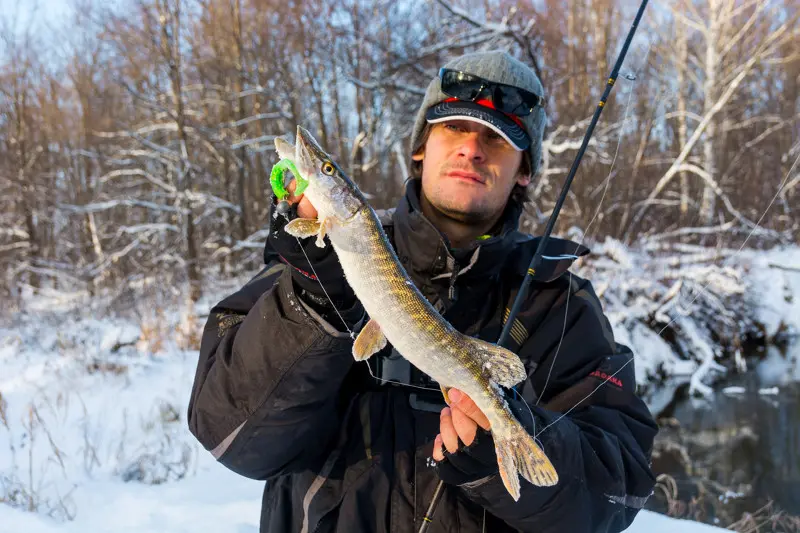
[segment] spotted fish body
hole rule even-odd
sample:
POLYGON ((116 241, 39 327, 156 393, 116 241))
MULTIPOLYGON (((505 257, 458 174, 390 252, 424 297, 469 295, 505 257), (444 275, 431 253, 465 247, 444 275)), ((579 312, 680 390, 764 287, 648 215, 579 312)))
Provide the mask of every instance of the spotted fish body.
POLYGON ((318 219, 296 219, 287 224, 286 231, 298 237, 317 236, 317 244, 324 245, 322 239, 326 233, 337 254, 347 280, 368 314, 370 319, 354 343, 353 353, 356 360, 365 360, 390 342, 409 362, 441 384, 443 392, 454 387, 466 393, 488 418, 496 448, 501 478, 512 497, 518 501, 520 491, 519 474, 535 485, 548 486, 556 484, 559 477, 546 455, 515 418, 504 400, 499 386, 511 387, 527 378, 524 366, 514 352, 460 333, 447 322, 418 290, 399 261, 384 232, 377 216, 356 186, 303 128, 298 127, 296 148, 278 138, 275 145, 281 157, 294 160, 299 173, 309 182, 305 195, 318 212, 318 219))

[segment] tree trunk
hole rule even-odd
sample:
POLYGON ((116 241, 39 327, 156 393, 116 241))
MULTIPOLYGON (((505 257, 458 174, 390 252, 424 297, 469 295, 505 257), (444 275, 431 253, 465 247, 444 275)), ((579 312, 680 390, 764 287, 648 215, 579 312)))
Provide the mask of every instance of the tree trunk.
MULTIPOLYGON (((688 38, 686 25, 678 20, 676 24, 676 44, 678 53, 677 76, 677 92, 679 152, 685 146, 688 138, 687 104, 686 100, 688 92, 686 74, 688 67, 688 38)), ((680 213, 679 218, 681 225, 686 224, 689 206, 690 191, 687 171, 683 171, 679 173, 680 185, 680 213)))
MULTIPOLYGON (((710 113, 718 98, 717 83, 720 57, 718 48, 721 35, 721 11, 720 0, 709 0, 710 20, 706 42, 705 67, 704 98, 703 117, 710 113)), ((716 140, 718 119, 714 115, 707 126, 703 142, 703 168, 714 181, 716 181, 716 140)), ((716 196, 712 187, 709 183, 705 183, 703 190, 700 208, 700 218, 701 224, 708 225, 712 223, 716 204, 716 196)))
MULTIPOLYGON (((186 120, 182 90, 181 53, 180 48, 181 0, 175 0, 175 8, 174 13, 165 13, 162 19, 162 34, 169 67, 175 117, 180 145, 181 160, 179 166, 178 189, 178 207, 186 209, 183 228, 186 255, 187 275, 189 283, 189 298, 194 304, 202 294, 200 280, 197 248, 196 250, 194 217, 187 194, 191 192, 193 187, 192 179, 193 173, 190 162, 189 141, 186 129, 186 120), (170 23, 173 36, 169 35, 170 23)), ((169 11, 169 7, 165 5, 164 11, 169 11)))
MULTIPOLYGON (((244 100, 240 93, 244 90, 245 80, 245 61, 242 37, 241 0, 235 0, 233 7, 234 11, 233 16, 234 38, 236 53, 235 99, 237 121, 246 118, 244 100)), ((238 201, 241 211, 239 228, 240 240, 246 239, 249 231, 249 221, 247 205, 247 175, 245 166, 247 161, 247 148, 243 146, 239 149, 238 158, 238 201)), ((239 140, 246 134, 246 128, 243 124, 236 127, 239 140)))

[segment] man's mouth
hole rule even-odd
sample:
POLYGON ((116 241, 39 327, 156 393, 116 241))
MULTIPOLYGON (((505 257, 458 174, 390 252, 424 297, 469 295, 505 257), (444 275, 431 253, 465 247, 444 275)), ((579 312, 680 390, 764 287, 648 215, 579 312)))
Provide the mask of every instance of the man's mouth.
POLYGON ((476 182, 481 184, 485 183, 484 178, 479 174, 473 172, 465 171, 456 170, 450 171, 447 175, 451 177, 473 182, 476 182))

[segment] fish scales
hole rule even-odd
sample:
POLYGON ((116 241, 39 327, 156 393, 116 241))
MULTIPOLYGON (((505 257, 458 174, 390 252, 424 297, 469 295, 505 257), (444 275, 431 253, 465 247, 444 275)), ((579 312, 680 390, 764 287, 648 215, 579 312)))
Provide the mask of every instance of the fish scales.
POLYGON ((461 340, 462 335, 447 322, 422 295, 414 285, 406 282, 409 278, 393 251, 387 246, 388 242, 378 220, 370 208, 361 211, 346 225, 334 226, 328 234, 335 248, 347 280, 356 293, 362 296, 361 300, 370 318, 377 321, 386 336, 403 356, 424 372, 443 385, 464 387, 467 394, 474 399, 473 395, 481 394, 487 389, 488 383, 469 354, 469 350, 461 340), (482 386, 480 390, 468 390, 464 383, 477 380, 482 386), (369 235, 368 239, 354 239, 352 235, 369 235))

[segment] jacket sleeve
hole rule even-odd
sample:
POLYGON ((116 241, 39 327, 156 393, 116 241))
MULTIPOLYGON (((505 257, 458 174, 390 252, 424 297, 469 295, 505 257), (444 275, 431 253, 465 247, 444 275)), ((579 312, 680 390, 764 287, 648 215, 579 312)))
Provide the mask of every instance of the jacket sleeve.
POLYGON ((520 501, 514 502, 497 475, 462 486, 468 496, 499 518, 521 531, 589 533, 618 532, 628 527, 651 493, 655 482, 650 466, 650 457, 657 426, 645 404, 635 393, 635 375, 632 354, 628 348, 614 342, 610 326, 589 283, 582 281, 572 286, 569 300, 553 308, 527 340, 520 351, 522 360, 542 362, 537 366, 529 362, 528 390, 538 391, 539 403, 528 398, 536 428, 534 434, 558 472, 559 481, 554 487, 537 487, 523 480, 520 501))
POLYGON ((335 434, 339 423, 339 393, 342 383, 352 364, 352 342, 347 333, 339 333, 295 294, 291 268, 273 260, 258 276, 239 291, 221 302, 211 310, 202 338, 199 360, 189 406, 189 428, 195 436, 223 465, 240 474, 255 479, 264 479, 287 472, 308 468, 317 461, 335 434))

